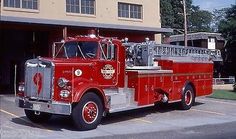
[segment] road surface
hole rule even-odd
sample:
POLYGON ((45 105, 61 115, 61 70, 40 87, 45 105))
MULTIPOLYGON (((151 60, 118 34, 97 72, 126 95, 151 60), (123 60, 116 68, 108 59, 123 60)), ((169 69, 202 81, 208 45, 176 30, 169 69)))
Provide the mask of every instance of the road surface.
POLYGON ((25 116, 23 110, 15 106, 14 101, 14 97, 10 95, 0 95, 0 139, 68 139, 89 138, 108 139, 112 138, 117 139, 123 139, 127 138, 134 139, 152 138, 165 139, 184 139, 182 138, 200 139, 204 138, 211 139, 221 138, 230 139, 236 139, 236 101, 228 101, 202 97, 196 99, 196 105, 189 110, 185 111, 178 109, 177 104, 170 104, 166 106, 162 106, 152 107, 118 113, 111 114, 104 118, 103 119, 101 125, 99 125, 97 129, 89 131, 76 131, 70 117, 54 115, 48 123, 40 124, 36 124, 29 121, 25 116))

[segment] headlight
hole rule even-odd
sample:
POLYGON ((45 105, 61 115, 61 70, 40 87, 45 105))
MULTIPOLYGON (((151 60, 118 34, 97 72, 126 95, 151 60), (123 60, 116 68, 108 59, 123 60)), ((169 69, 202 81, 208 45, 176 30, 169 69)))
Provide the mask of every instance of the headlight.
POLYGON ((60 96, 64 98, 68 98, 70 94, 70 91, 66 90, 61 90, 60 92, 60 96))
POLYGON ((18 87, 18 91, 20 92, 24 92, 25 90, 25 86, 22 84, 21 83, 18 87))
POLYGON ((67 79, 63 78, 59 78, 58 81, 58 86, 62 88, 66 86, 69 81, 67 79))

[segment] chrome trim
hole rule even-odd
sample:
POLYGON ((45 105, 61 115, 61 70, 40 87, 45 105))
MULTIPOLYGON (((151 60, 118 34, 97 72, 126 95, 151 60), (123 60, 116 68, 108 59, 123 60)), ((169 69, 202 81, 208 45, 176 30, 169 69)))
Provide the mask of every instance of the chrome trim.
POLYGON ((140 74, 168 74, 172 75, 173 71, 174 70, 125 70, 128 71, 134 71, 138 72, 139 75, 137 76, 140 76, 140 74))
POLYGON ((134 109, 139 108, 138 104, 134 100, 134 96, 135 90, 132 88, 119 88, 117 89, 105 89, 103 90, 106 96, 107 107, 109 108, 109 112, 118 111, 120 111, 128 109, 134 109))
POLYGON ((125 111, 137 109, 142 108, 151 107, 155 105, 156 104, 149 104, 151 105, 137 106, 131 106, 120 108, 109 110, 109 113, 113 113, 125 111))
POLYGON ((51 102, 43 102, 35 101, 31 101, 25 98, 21 98, 17 97, 15 100, 15 102, 18 107, 30 110, 34 110, 34 111, 50 113, 54 114, 67 115, 71 115, 72 109, 72 105, 67 103, 51 102), (39 109, 35 110, 33 108, 34 105, 36 105, 40 106, 39 109))
POLYGON ((131 69, 131 71, 134 70, 161 70, 161 67, 159 66, 131 66, 133 67, 128 66, 127 65, 126 70, 130 71, 131 69))
POLYGON ((54 98, 54 86, 55 76, 54 78, 55 72, 55 63, 51 62, 52 69, 50 70, 52 70, 51 75, 52 79, 51 80, 51 97, 54 98))
POLYGON ((177 99, 179 100, 168 101, 168 103, 174 103, 182 101, 180 100, 182 99, 177 99))
POLYGON ((84 122, 88 124, 92 124, 93 123, 97 120, 99 113, 100 112, 97 104, 93 101, 91 101, 87 102, 83 107, 82 112, 82 117, 84 122), (92 112, 94 112, 94 108, 96 111, 95 115, 96 113, 95 117, 91 122, 87 121, 85 117, 84 116, 85 112, 84 114, 85 110, 86 108, 87 110, 87 106, 89 103, 93 103, 91 104, 95 105, 96 109, 93 107, 93 108, 88 110, 90 111, 89 113, 86 113, 91 116, 90 118, 92 118, 91 114, 90 112, 92 112))
POLYGON ((54 94, 54 86, 53 81, 54 83, 55 64, 52 62, 39 57, 36 59, 31 59, 26 61, 25 66, 25 92, 26 96, 31 98, 32 97, 36 98, 39 100, 50 100, 53 98, 54 94), (39 73, 43 75, 42 82, 42 86, 41 93, 39 93, 35 90, 37 90, 37 86, 34 86, 33 80, 32 79, 34 75, 34 74, 39 73))
POLYGON ((57 80, 57 85, 62 88, 66 86, 67 86, 67 85, 69 82, 69 80, 65 79, 67 78, 61 77, 57 80))

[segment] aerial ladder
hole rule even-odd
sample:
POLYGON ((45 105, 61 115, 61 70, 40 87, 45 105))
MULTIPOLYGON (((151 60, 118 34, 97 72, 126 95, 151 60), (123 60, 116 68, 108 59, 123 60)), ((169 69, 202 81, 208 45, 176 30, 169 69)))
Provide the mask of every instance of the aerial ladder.
POLYGON ((134 66, 151 66, 155 65, 155 61, 160 60, 166 60, 183 61, 196 62, 217 61, 222 61, 221 52, 220 50, 213 50, 205 48, 193 47, 186 47, 177 45, 159 44, 153 41, 145 41, 147 42, 139 43, 131 43, 133 42, 123 44, 126 48, 126 60, 127 66, 131 67, 134 66))

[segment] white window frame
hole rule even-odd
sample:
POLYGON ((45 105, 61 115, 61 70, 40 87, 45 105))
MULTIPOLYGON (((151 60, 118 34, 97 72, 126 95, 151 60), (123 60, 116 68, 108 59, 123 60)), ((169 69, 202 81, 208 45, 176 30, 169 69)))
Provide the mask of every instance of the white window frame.
MULTIPOLYGON (((67 5, 68 5, 66 1, 66 13, 75 14, 92 15, 95 15, 96 13, 96 0, 89 0, 93 2, 93 6, 89 6, 91 5, 87 6, 87 5, 84 7, 82 5, 82 0, 78 0, 79 4, 78 5, 78 10, 75 10, 75 12, 70 9, 67 9, 67 5), (85 12, 83 12, 82 8, 86 8, 85 9, 85 12), (91 10, 92 8, 93 10, 94 11, 91 10), (87 9, 88 7, 88 11, 87 9)), ((68 0, 70 1, 72 0, 68 0)))
MULTIPOLYGON (((13 0, 11 1, 15 1, 13 3, 14 3, 13 6, 10 4, 10 1, 12 0, 3 0, 3 7, 10 8, 26 9, 29 10, 38 10, 39 8, 39 0, 13 0), (23 7, 23 3, 24 1, 28 2, 32 1, 32 5, 29 9, 29 7, 23 7), (21 5, 17 6, 16 4, 17 2, 16 1, 19 1, 19 3, 21 5), (34 2, 36 2, 36 8, 34 8, 34 2), (5 3, 9 3, 7 4, 5 6, 5 3)), ((29 6, 28 3, 27 5, 29 6)))
POLYGON ((143 5, 139 4, 135 4, 120 2, 118 2, 118 16, 120 18, 134 19, 141 20, 143 19, 143 5), (123 15, 122 12, 122 11, 126 11, 124 10, 119 8, 121 5, 125 5, 128 6, 128 16, 121 16, 123 15), (138 9, 137 11, 133 10, 132 12, 131 10, 132 8, 130 7, 134 6, 134 10, 135 8, 138 9), (132 15, 131 13, 135 14, 133 15, 135 16, 131 17, 132 15), (140 8, 140 12, 139 10, 140 8))

